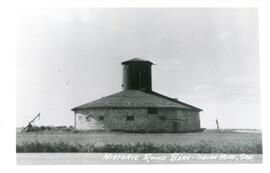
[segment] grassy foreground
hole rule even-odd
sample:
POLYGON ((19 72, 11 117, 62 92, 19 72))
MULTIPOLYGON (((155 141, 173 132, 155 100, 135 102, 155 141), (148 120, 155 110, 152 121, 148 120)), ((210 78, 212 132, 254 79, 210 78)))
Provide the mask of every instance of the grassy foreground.
POLYGON ((52 143, 41 143, 37 141, 36 142, 26 143, 21 144, 16 146, 16 150, 18 153, 27 152, 84 152, 82 153, 89 152, 96 152, 101 153, 105 152, 112 153, 227 153, 240 154, 244 153, 249 154, 262 154, 262 143, 253 143, 237 145, 230 143, 225 143, 222 145, 218 145, 213 142, 200 141, 199 143, 191 144, 158 144, 143 142, 144 143, 126 144, 107 144, 103 145, 85 144, 84 145, 78 144, 75 145, 62 142, 52 143))
POLYGON ((16 133, 16 149, 18 153, 27 152, 85 152, 94 152, 125 153, 175 153, 173 152, 182 153, 236 153, 262 154, 262 135, 260 131, 252 131, 248 130, 239 132, 239 130, 207 130, 203 132, 193 133, 162 133, 150 134, 114 132, 104 132, 66 131, 58 130, 48 131, 43 131, 38 132, 16 133))

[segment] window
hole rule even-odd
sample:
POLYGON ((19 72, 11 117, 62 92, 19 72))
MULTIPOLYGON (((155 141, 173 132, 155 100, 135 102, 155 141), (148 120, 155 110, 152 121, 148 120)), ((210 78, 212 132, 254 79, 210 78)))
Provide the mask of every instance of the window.
POLYGON ((167 117, 165 116, 159 116, 159 119, 162 120, 167 120, 167 117))
POLYGON ((129 121, 134 121, 135 120, 134 116, 126 116, 126 120, 129 121))
POLYGON ((158 114, 158 112, 157 108, 148 108, 148 114, 158 114))
POLYGON ((99 120, 103 121, 104 120, 104 116, 99 116, 99 120))
POLYGON ((139 82, 140 88, 140 89, 145 90, 146 90, 147 80, 147 74, 145 70, 143 69, 142 68, 139 72, 139 80, 140 84, 139 82))
POLYGON ((91 115, 87 115, 86 117, 86 121, 90 121, 91 119, 91 115))

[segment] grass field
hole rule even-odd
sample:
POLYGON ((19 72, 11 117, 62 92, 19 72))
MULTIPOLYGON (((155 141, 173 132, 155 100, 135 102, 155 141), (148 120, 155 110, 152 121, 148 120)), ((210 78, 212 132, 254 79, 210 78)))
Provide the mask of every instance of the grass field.
POLYGON ((17 152, 137 152, 141 153, 150 152, 167 152, 204 153, 254 153, 258 154, 262 153, 262 136, 260 132, 256 131, 245 131, 241 132, 232 130, 223 130, 219 131, 213 130, 207 130, 203 132, 193 133, 169 133, 149 134, 114 132, 76 132, 78 133, 70 132, 39 132, 17 133, 17 152))

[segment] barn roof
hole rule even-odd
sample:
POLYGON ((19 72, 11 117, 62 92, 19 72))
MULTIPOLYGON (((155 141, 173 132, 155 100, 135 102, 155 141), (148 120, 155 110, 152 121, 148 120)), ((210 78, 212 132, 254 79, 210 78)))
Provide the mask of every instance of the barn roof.
POLYGON ((203 111, 200 109, 185 103, 172 98, 170 98, 161 94, 154 92, 148 93, 138 90, 124 90, 126 91, 119 92, 99 99, 82 105, 74 108, 71 110, 75 111, 80 109, 95 108, 146 108, 150 107, 163 108, 173 108, 186 109, 196 111, 203 111))

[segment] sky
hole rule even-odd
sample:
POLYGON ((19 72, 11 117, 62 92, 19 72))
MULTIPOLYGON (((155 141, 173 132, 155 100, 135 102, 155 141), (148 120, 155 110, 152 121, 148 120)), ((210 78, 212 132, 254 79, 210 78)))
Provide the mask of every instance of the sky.
POLYGON ((71 109, 76 106, 113 94, 122 90, 122 71, 121 62, 136 57, 152 61, 156 65, 152 65, 152 90, 203 109, 200 115, 202 128, 216 128, 215 120, 218 119, 221 128, 261 128, 260 113, 260 85, 258 39, 258 17, 256 8, 120 8, 42 8, 40 9, 24 9, 17 14, 16 48, 17 62, 16 124, 18 127, 26 125, 36 114, 41 113, 40 119, 33 124, 38 125, 73 125, 73 113, 71 109))

